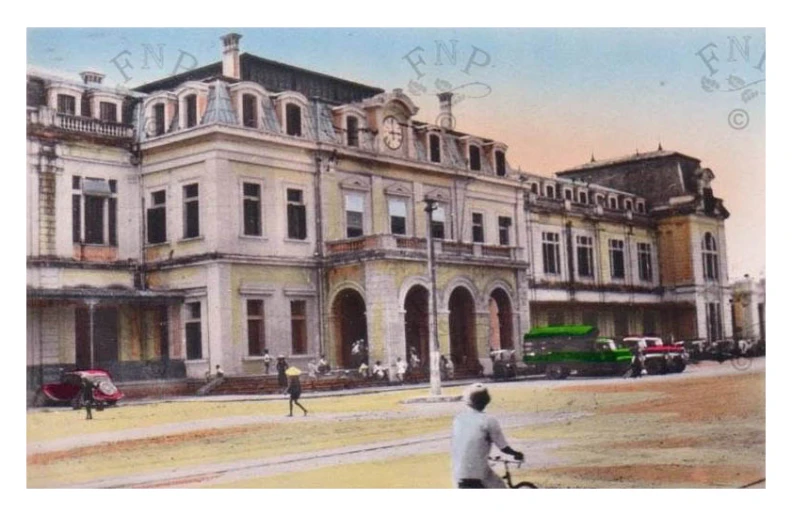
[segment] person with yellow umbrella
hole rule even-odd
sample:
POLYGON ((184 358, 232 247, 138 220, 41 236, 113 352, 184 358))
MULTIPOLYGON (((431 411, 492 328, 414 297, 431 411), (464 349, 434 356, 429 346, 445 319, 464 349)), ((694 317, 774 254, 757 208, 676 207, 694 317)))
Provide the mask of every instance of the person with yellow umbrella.
POLYGON ((297 368, 292 366, 285 370, 288 381, 288 385, 283 394, 290 394, 289 407, 290 412, 287 417, 293 417, 293 405, 295 404, 303 410, 305 416, 307 416, 308 412, 298 401, 301 395, 301 386, 299 378, 301 371, 297 368))

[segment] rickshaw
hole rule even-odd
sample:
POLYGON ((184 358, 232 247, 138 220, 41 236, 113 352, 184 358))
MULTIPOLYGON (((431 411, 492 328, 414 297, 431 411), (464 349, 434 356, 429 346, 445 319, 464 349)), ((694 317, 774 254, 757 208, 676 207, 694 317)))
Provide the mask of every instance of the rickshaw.
POLYGON ((93 397, 98 407, 113 406, 125 396, 114 384, 110 375, 107 371, 98 369, 71 371, 62 373, 60 382, 44 384, 38 392, 34 401, 34 406, 55 405, 71 405, 74 410, 82 408, 82 401, 80 396, 83 380, 89 380, 93 385, 93 397))

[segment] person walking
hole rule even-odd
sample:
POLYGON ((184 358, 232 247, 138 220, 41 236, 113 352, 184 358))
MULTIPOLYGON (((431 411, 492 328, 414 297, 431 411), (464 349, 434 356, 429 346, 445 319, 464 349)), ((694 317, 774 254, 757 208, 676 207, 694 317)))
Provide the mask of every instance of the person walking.
POLYGON ((81 379, 81 389, 79 395, 82 403, 86 410, 86 420, 92 420, 92 409, 95 403, 95 400, 93 391, 96 386, 87 376, 81 379))
POLYGON ((402 361, 401 357, 398 357, 395 365, 396 371, 396 379, 398 383, 404 383, 405 376, 407 369, 407 365, 405 361, 402 361))
POLYGON ((287 381, 286 372, 288 365, 283 355, 279 355, 277 359, 276 366, 277 373, 278 383, 279 388, 287 388, 287 381))
POLYGON ((487 389, 482 383, 476 383, 466 389, 463 396, 467 408, 455 417, 452 428, 451 455, 454 486, 460 488, 506 488, 504 482, 489 466, 488 457, 493 444, 504 453, 511 455, 518 461, 525 459, 522 453, 511 448, 505 438, 498 421, 495 417, 485 414, 484 410, 491 400, 487 389))
POLYGON ((284 394, 288 394, 290 396, 289 401, 289 412, 288 417, 293 417, 293 406, 295 404, 303 410, 305 416, 307 416, 308 412, 306 408, 301 405, 298 401, 301 395, 301 386, 299 376, 301 371, 295 367, 290 367, 285 372, 288 379, 288 384, 284 394))
POLYGON ((263 359, 265 371, 265 375, 269 375, 270 364, 272 359, 267 349, 264 349, 264 352, 263 359))

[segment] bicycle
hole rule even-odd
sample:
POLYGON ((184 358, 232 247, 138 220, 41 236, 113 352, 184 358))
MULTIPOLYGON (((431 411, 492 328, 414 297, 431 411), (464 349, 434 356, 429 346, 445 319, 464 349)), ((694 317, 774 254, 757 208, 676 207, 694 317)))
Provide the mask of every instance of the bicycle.
POLYGON ((516 464, 518 469, 523 463, 523 461, 510 460, 501 458, 501 456, 497 456, 493 457, 489 457, 489 460, 494 463, 500 463, 504 465, 505 474, 501 477, 505 480, 509 489, 522 488, 538 489, 537 485, 531 482, 525 481, 519 482, 516 484, 512 484, 511 473, 509 468, 509 464, 516 464))

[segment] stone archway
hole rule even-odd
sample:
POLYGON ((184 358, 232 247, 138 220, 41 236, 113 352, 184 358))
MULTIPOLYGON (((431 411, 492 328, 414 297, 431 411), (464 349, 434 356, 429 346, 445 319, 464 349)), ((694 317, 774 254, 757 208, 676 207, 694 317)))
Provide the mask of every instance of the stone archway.
POLYGON ((405 318, 405 347, 401 355, 402 360, 407 360, 409 355, 409 349, 414 346, 422 363, 427 365, 429 358, 429 293, 427 289, 421 285, 414 285, 408 292, 404 302, 405 318))
POLYGON ((493 349, 514 349, 513 326, 513 313, 510 299, 504 290, 500 288, 496 288, 492 292, 489 299, 489 322, 490 328, 489 343, 489 347, 493 349))
POLYGON ((479 366, 475 342, 475 322, 476 318, 474 298, 468 289, 461 286, 454 289, 450 295, 448 307, 449 311, 450 355, 454 363, 459 370, 474 372, 478 372, 479 366))
POLYGON ((363 298, 356 290, 347 288, 337 294, 332 304, 333 322, 333 329, 335 340, 335 363, 342 368, 358 368, 352 357, 351 350, 353 342, 363 338, 368 344, 367 333, 366 304, 363 298))

